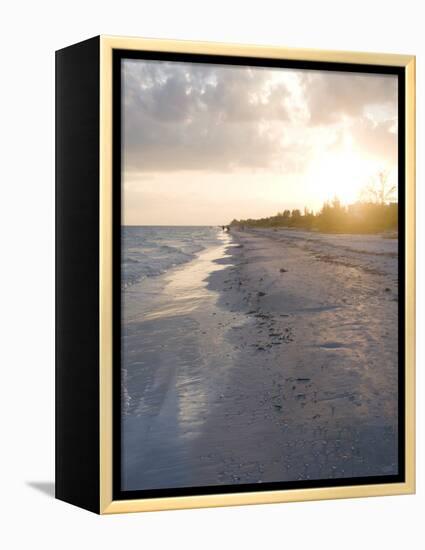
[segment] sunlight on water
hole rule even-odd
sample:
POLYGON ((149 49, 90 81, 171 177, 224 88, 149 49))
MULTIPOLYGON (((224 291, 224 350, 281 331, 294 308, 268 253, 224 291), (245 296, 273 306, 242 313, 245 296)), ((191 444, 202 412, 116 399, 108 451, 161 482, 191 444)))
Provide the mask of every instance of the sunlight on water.
MULTIPOLYGON (((171 270, 159 277, 147 278, 133 285, 123 292, 126 305, 122 345, 122 370, 123 424, 126 471, 140 479, 142 473, 132 469, 129 461, 137 460, 148 468, 155 468, 163 460, 173 464, 175 471, 185 471, 184 447, 187 442, 197 440, 204 431, 206 422, 220 398, 232 369, 237 352, 225 336, 221 326, 241 325, 244 321, 239 314, 221 306, 219 302, 220 293, 211 287, 211 275, 215 273, 226 280, 226 276, 217 273, 233 266, 227 250, 233 246, 231 236, 223 232, 216 235, 220 244, 215 244, 198 253, 195 259, 171 270), (148 454, 145 449, 148 440, 150 450, 148 454)), ((159 486, 166 481, 162 469, 161 478, 155 481, 159 486)))
POLYGON ((192 311, 198 307, 202 301, 216 299, 217 294, 207 288, 207 278, 211 273, 224 269, 229 264, 220 264, 215 261, 228 257, 225 252, 225 249, 230 240, 226 235, 222 237, 223 244, 217 247, 202 252, 197 259, 181 268, 174 271, 166 276, 167 284, 164 290, 164 298, 166 302, 170 304, 169 307, 161 307, 161 309, 147 313, 144 317, 145 320, 175 315, 183 315, 192 311))

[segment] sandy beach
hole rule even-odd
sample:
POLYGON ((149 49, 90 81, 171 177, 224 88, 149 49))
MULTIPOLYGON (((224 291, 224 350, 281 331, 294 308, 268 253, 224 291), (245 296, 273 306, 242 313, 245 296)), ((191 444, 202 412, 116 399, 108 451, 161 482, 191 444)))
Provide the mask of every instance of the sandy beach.
POLYGON ((397 240, 380 236, 330 235, 292 230, 253 229, 242 231, 233 229, 220 235, 221 243, 199 253, 195 259, 160 276, 137 283, 126 291, 122 335, 123 457, 122 478, 123 490, 307 480, 397 474, 397 240), (143 308, 138 298, 143 294, 143 308))

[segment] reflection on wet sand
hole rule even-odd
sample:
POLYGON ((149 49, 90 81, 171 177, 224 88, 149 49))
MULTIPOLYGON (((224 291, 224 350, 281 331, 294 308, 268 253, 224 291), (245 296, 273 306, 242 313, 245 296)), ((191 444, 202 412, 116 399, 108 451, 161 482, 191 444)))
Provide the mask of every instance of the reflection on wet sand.
MULTIPOLYGON (((123 366, 122 383, 123 405, 123 483, 131 488, 149 483, 153 487, 180 485, 189 482, 186 471, 192 462, 190 442, 199 436, 213 404, 218 399, 227 371, 231 366, 235 350, 228 341, 222 328, 231 321, 243 323, 245 319, 235 312, 230 312, 217 304, 219 293, 209 288, 208 279, 212 274, 232 267, 228 250, 232 245, 230 236, 222 233, 220 245, 206 250, 194 261, 174 270, 152 284, 149 293, 145 293, 146 284, 135 285, 125 296, 122 348, 123 366), (143 301, 147 305, 139 307, 143 301), (220 319, 218 327, 215 319, 220 319)), ((211 482, 206 477, 204 483, 211 482)))

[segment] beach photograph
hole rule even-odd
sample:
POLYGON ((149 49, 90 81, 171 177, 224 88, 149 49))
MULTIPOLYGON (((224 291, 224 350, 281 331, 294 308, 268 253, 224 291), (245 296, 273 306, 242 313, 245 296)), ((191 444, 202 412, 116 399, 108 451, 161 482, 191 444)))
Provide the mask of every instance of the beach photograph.
POLYGON ((128 58, 121 61, 121 292, 120 363, 121 491, 144 491, 253 486, 268 484, 303 484, 343 480, 386 479, 399 473, 399 400, 398 77, 394 74, 301 68, 128 58))

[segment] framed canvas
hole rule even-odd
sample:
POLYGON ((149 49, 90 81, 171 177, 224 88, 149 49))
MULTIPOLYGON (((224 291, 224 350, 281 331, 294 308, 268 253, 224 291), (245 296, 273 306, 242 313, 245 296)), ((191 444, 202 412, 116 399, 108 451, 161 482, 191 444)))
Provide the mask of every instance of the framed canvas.
POLYGON ((415 58, 407 55, 338 52, 100 36, 56 52, 56 497, 97 513, 107 513, 414 493, 414 296, 415 58))

